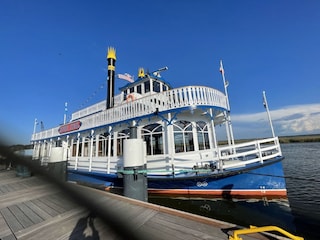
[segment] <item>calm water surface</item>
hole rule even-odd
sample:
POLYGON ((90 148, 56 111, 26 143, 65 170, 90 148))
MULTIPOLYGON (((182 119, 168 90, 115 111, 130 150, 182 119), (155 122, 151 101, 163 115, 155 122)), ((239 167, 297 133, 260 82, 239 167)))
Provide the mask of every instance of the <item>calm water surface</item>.
POLYGON ((246 200, 228 199, 207 199, 200 198, 196 199, 182 198, 159 198, 149 197, 149 202, 155 203, 209 217, 233 223, 247 227, 250 225, 262 226, 269 225, 275 225, 281 227, 290 232, 308 239, 313 240, 320 239, 320 162, 319 158, 320 154, 320 143, 294 143, 281 145, 284 157, 283 166, 286 178, 288 194, 288 200, 277 200, 255 199, 246 200))

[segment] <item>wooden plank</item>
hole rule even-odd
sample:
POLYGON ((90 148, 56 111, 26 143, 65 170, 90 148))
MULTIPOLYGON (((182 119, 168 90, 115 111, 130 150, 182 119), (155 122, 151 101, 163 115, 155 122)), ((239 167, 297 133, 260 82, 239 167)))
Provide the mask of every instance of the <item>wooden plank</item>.
POLYGON ((136 228, 139 228, 152 218, 159 213, 155 210, 146 208, 147 209, 143 209, 145 210, 139 213, 141 214, 139 214, 133 218, 133 222, 135 223, 136 228))
POLYGON ((0 239, 2 240, 16 240, 16 237, 12 234, 5 236, 0 239))
POLYGON ((197 230, 198 223, 193 222, 193 227, 187 227, 179 223, 186 221, 190 221, 186 219, 181 219, 180 217, 176 217, 168 214, 159 213, 148 222, 145 224, 154 230, 152 231, 158 232, 163 231, 173 236, 176 236, 177 239, 191 240, 200 239, 226 239, 228 236, 222 232, 219 235, 215 234, 214 228, 208 229, 204 232, 197 230), (161 216, 163 217, 158 217, 161 216))
POLYGON ((62 208, 66 211, 70 210, 71 209, 76 207, 76 204, 74 203, 68 198, 64 196, 60 193, 56 194, 54 194, 50 195, 50 201, 57 205, 58 206, 62 208))
POLYGON ((5 220, 6 220, 7 224, 13 233, 14 232, 18 231, 22 229, 24 229, 23 228, 22 224, 19 223, 16 218, 8 208, 3 208, 5 209, 1 209, 1 213, 5 220))
POLYGON ((21 202, 26 201, 37 198, 60 191, 60 190, 51 187, 51 189, 49 184, 44 184, 33 188, 20 190, 20 191, 11 192, 3 195, 0 195, 0 209, 3 208, 7 207, 11 205, 17 204, 21 202))
POLYGON ((107 225, 99 218, 95 218, 94 221, 94 225, 97 230, 99 234, 100 239, 121 239, 118 236, 111 227, 107 225))
POLYGON ((22 212, 35 224, 42 222, 45 219, 43 219, 35 212, 26 205, 27 204, 22 203, 17 205, 22 212))
POLYGON ((14 190, 14 188, 10 185, 12 184, 7 184, 3 186, 3 187, 7 188, 8 192, 13 192, 14 190))
POLYGON ((149 221, 148 220, 140 229, 141 231, 151 237, 149 238, 155 240, 159 239, 163 239, 178 240, 184 239, 182 238, 178 238, 180 237, 171 233, 173 232, 169 231, 166 231, 168 230, 164 228, 160 228, 156 225, 149 221))
POLYGON ((72 210, 58 216, 51 218, 40 223, 32 226, 30 228, 22 230, 16 233, 17 238, 20 240, 37 240, 41 239, 52 240, 60 239, 63 236, 68 236, 62 239, 68 239, 71 233, 77 224, 80 219, 88 215, 88 211, 81 208, 77 208, 72 210))
POLYGON ((38 199, 35 199, 30 201, 32 202, 41 209, 45 212, 49 214, 52 217, 59 215, 59 212, 58 212, 50 207, 49 206, 38 199))
POLYGON ((18 191, 24 189, 22 185, 19 183, 15 183, 17 182, 8 184, 6 185, 9 186, 12 190, 13 191, 18 191))
POLYGON ((39 201, 43 202, 46 205, 60 214, 65 212, 66 210, 52 201, 51 200, 51 195, 47 196, 45 196, 41 198, 39 198, 39 201))
POLYGON ((7 186, 8 185, 4 185, 0 187, 2 193, 5 194, 9 192, 9 190, 7 186))
POLYGON ((34 203, 31 200, 23 203, 27 206, 41 218, 44 220, 51 218, 51 215, 50 215, 34 203))
POLYGON ((162 222, 167 225, 171 227, 175 227, 179 226, 181 229, 185 229, 190 235, 195 234, 195 235, 199 234, 197 233, 198 232, 203 233, 208 233, 213 236, 218 237, 222 237, 226 235, 224 234, 220 234, 223 232, 218 232, 214 231, 214 229, 211 225, 205 224, 176 216, 163 213, 162 213, 157 216, 157 220, 162 222), (188 229, 190 229, 190 233, 188 229), (196 232, 193 231, 198 231, 196 232))
POLYGON ((2 215, 1 213, 0 216, 0 238, 4 238, 2 237, 10 235, 12 234, 12 232, 6 222, 3 216, 2 215))
POLYGON ((16 176, 16 172, 15 171, 11 171, 4 170, 0 171, 0 180, 4 180, 10 178, 12 178, 16 176))
POLYGON ((5 193, 9 192, 7 188, 4 186, 0 186, 0 188, 1 194, 5 194, 5 193))
POLYGON ((25 215, 17 205, 13 205, 13 206, 8 207, 9 209, 15 217, 18 222, 24 227, 22 228, 26 228, 34 224, 29 217, 25 215))

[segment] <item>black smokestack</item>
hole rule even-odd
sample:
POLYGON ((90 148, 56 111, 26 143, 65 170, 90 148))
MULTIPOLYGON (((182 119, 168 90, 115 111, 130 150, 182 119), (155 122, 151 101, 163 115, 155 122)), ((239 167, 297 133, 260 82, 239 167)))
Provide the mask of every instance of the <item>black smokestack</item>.
POLYGON ((116 53, 116 52, 114 48, 109 46, 107 56, 108 66, 108 70, 107 87, 108 85, 107 94, 107 99, 106 108, 108 109, 113 107, 114 105, 114 90, 115 72, 116 53))

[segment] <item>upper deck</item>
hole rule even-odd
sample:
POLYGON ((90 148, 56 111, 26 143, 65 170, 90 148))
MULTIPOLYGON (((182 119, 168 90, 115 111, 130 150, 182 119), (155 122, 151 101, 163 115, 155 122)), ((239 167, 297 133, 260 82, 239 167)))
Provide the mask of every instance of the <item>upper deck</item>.
MULTIPOLYGON (((134 99, 118 100, 118 104, 111 108, 106 110, 104 101, 74 113, 71 121, 79 120, 81 121, 81 125, 78 131, 82 131, 129 120, 144 117, 156 113, 160 113, 166 111, 172 111, 176 109, 188 107, 197 108, 197 107, 206 106, 214 107, 222 109, 227 109, 226 96, 221 92, 213 88, 201 86, 187 86, 185 87, 177 88, 159 92, 153 92, 151 91, 134 99)), ((60 126, 54 128, 39 132, 32 135, 31 141, 35 141, 74 133, 75 131, 63 134, 59 133, 60 126)))

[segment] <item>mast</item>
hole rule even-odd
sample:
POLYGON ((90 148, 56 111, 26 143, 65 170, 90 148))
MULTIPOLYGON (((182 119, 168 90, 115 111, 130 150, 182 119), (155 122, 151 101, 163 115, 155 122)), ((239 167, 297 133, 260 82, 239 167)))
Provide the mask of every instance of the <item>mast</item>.
POLYGON ((114 105, 114 91, 115 71, 116 53, 115 49, 113 47, 109 47, 108 50, 107 57, 108 67, 107 88, 107 94, 106 105, 106 109, 112 108, 114 105))
POLYGON ((229 84, 227 80, 226 82, 224 71, 222 60, 220 60, 220 70, 222 77, 224 85, 225 95, 226 97, 227 111, 225 111, 226 119, 227 120, 226 125, 226 129, 228 140, 229 147, 231 145, 234 145, 234 138, 233 133, 231 120, 230 113, 230 106, 229 101, 227 88, 229 84))
POLYGON ((271 116, 269 111, 268 102, 267 104, 266 94, 264 90, 263 92, 263 104, 266 109, 269 121, 269 122, 271 129, 273 138, 275 138, 275 135, 273 126, 271 116))
POLYGON ((37 118, 36 117, 34 123, 33 134, 37 133, 36 132, 36 127, 38 124, 37 118))

